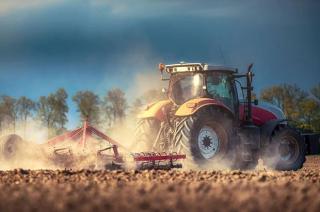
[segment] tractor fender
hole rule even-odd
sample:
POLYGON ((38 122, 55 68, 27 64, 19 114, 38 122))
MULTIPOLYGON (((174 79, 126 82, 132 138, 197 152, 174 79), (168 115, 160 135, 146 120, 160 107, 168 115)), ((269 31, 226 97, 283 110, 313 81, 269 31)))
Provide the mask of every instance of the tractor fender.
POLYGON ((164 100, 154 103, 148 105, 145 110, 141 112, 138 116, 139 119, 151 118, 155 118, 161 121, 165 120, 165 108, 170 105, 172 104, 170 100, 164 100))
POLYGON ((285 119, 275 119, 267 122, 263 125, 261 127, 261 142, 263 146, 269 144, 269 143, 271 140, 272 134, 278 125, 279 126, 281 124, 285 125, 287 124, 287 120, 285 119))
POLYGON ((223 109, 233 116, 234 114, 225 104, 217 100, 208 98, 196 98, 198 99, 193 99, 186 102, 179 107, 175 114, 177 116, 188 116, 192 115, 198 111, 200 109, 207 106, 214 106, 219 107, 223 109))

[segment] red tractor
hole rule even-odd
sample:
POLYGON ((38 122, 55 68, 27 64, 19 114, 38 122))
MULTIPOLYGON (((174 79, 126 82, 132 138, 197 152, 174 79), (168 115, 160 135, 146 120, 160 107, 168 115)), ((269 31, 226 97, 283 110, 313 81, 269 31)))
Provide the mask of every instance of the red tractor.
POLYGON ((139 115, 139 125, 137 129, 137 142, 143 143, 149 151, 174 151, 187 156, 187 163, 200 167, 207 167, 213 164, 226 164, 233 169, 250 169, 256 166, 259 158, 263 159, 264 164, 277 170, 295 170, 300 169, 305 161, 306 149, 305 140, 299 131, 291 127, 280 109, 272 105, 261 103, 252 99, 252 82, 253 78, 252 65, 248 66, 248 71, 244 74, 239 74, 237 69, 228 67, 216 66, 200 63, 182 63, 170 65, 159 64, 162 80, 169 80, 169 87, 167 93, 168 99, 151 104, 139 115), (239 78, 245 78, 245 85, 241 85, 239 78), (164 71, 171 77, 164 79, 164 71), (244 100, 240 100, 241 94, 244 100))

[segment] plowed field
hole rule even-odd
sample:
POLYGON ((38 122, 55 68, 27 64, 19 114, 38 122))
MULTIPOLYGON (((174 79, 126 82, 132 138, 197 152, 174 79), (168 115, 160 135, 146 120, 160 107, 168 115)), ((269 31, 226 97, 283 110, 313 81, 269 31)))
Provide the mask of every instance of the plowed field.
POLYGON ((178 170, 166 171, 90 171, 86 170, 76 171, 65 171, 43 170, 36 171, 24 170, 0 171, 0 211, 59 211, 63 210, 84 211, 273 211, 320 211, 320 156, 309 156, 303 169, 295 172, 278 172, 269 170, 247 171, 182 171, 178 170))

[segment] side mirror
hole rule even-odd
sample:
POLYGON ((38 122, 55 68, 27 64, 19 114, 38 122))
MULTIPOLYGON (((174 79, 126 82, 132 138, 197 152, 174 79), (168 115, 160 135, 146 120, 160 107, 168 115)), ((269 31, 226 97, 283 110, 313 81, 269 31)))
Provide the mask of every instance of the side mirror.
POLYGON ((247 77, 247 78, 250 82, 251 84, 252 82, 252 80, 254 75, 252 71, 253 63, 252 63, 248 66, 247 77))
POLYGON ((253 103, 255 104, 253 105, 258 105, 259 103, 258 99, 255 99, 253 103))
POLYGON ((253 63, 251 63, 248 67, 248 72, 251 72, 253 65, 253 63))

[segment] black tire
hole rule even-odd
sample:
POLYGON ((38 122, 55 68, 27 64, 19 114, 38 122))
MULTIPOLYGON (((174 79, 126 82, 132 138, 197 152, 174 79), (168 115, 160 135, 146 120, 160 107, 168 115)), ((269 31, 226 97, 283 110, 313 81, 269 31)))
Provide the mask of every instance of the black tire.
POLYGON ((24 143, 25 143, 21 137, 15 134, 11 134, 0 139, 0 152, 1 156, 0 156, 2 160, 11 161, 15 159, 17 155, 23 148, 24 143))
MULTIPOLYGON (((202 109, 193 115, 182 120, 178 126, 175 135, 175 141, 178 153, 179 152, 187 155, 186 165, 192 168, 223 168, 225 167, 241 169, 246 169, 250 163, 242 160, 237 151, 239 149, 240 143, 239 139, 235 136, 232 117, 224 111, 217 108, 210 107, 202 109), (217 152, 210 158, 210 154, 206 155, 204 153, 203 147, 201 143, 205 143, 204 138, 201 142, 201 130, 205 130, 210 128, 216 133, 208 135, 218 135, 213 137, 217 138, 219 144, 216 150, 214 145, 208 147, 217 152)), ((214 139, 210 140, 211 144, 214 144, 214 139)))
POLYGON ((173 140, 171 138, 172 132, 172 128, 168 122, 161 122, 160 125, 159 130, 157 130, 157 135, 155 139, 154 137, 154 141, 152 146, 151 151, 158 152, 172 152, 173 149, 172 142, 169 141, 173 140))
POLYGON ((160 128, 160 123, 158 120, 151 118, 147 119, 140 119, 138 122, 135 132, 135 141, 131 149, 134 151, 152 151, 152 148, 157 135, 160 128))
POLYGON ((305 157, 306 153, 306 148, 304 140, 300 133, 294 129, 287 126, 283 126, 276 130, 272 136, 270 144, 267 148, 266 154, 263 160, 266 165, 271 168, 284 171, 289 170, 297 170, 303 167, 303 165, 306 159, 305 157))

